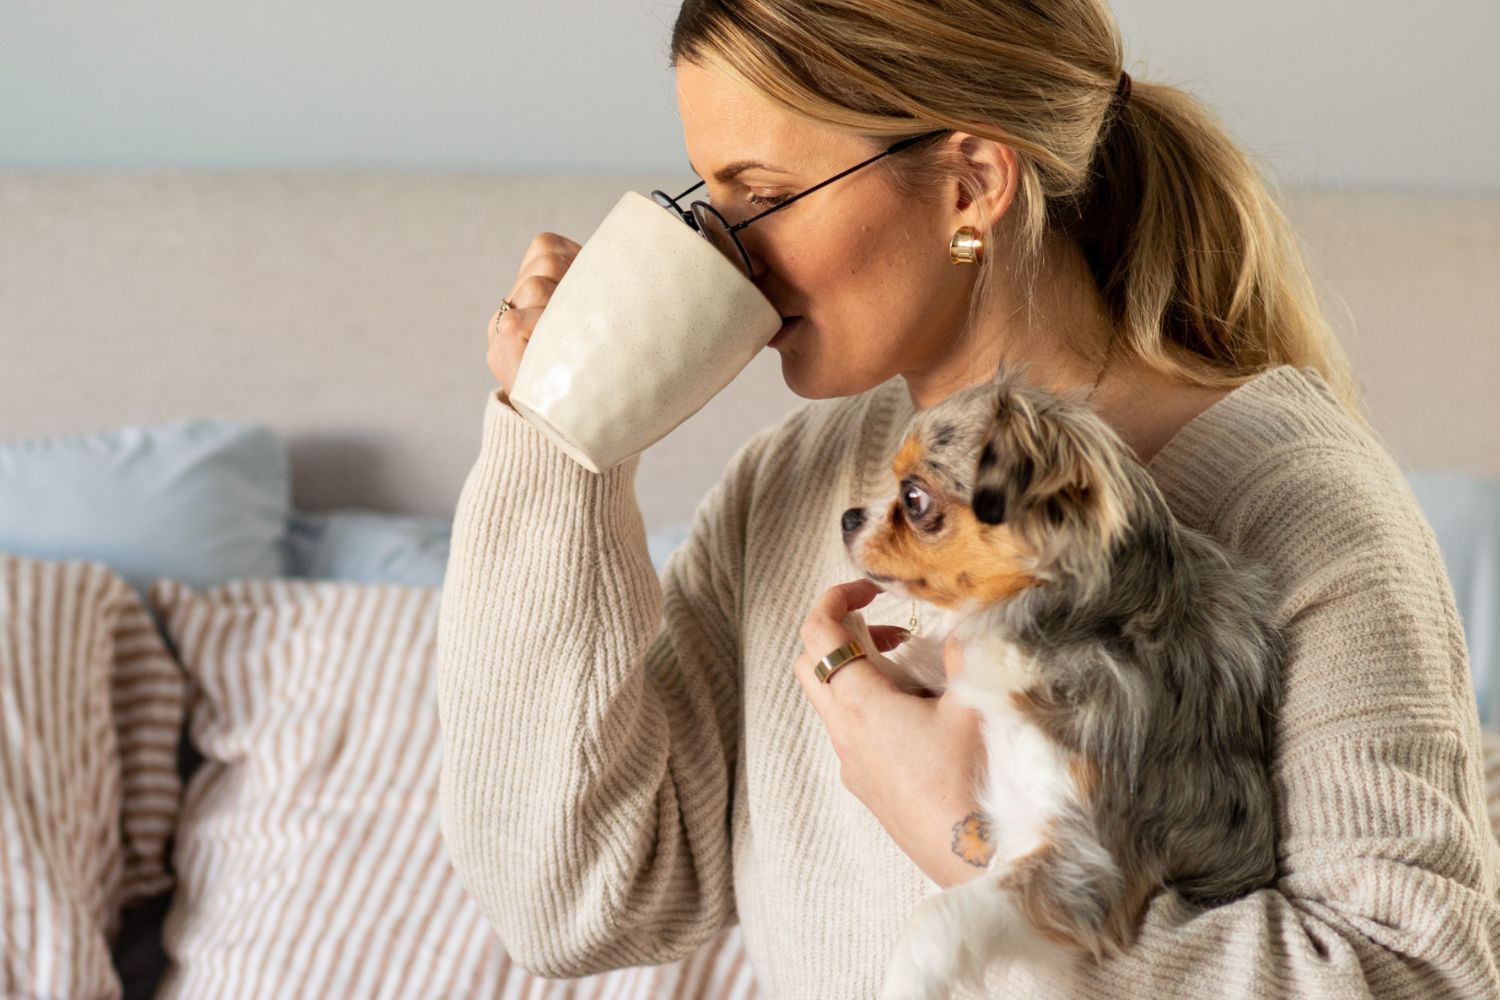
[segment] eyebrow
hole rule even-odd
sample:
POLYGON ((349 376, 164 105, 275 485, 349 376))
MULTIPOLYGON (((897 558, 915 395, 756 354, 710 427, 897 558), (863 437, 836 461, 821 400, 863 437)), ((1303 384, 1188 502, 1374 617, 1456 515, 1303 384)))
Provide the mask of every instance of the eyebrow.
MULTIPOLYGON (((715 180, 721 183, 727 182, 745 171, 757 168, 766 170, 770 172, 786 174, 790 171, 756 160, 740 160, 727 165, 716 172, 714 176, 715 180)), ((689 167, 696 176, 702 176, 690 162, 689 167)))

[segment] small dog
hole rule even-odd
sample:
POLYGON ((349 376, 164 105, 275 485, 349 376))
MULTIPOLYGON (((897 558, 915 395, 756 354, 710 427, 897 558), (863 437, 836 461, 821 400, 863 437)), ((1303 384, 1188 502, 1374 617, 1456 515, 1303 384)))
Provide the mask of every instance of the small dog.
POLYGON ((945 997, 959 984, 978 985, 992 961, 1028 961, 1065 973, 1075 961, 1116 955, 1132 944, 1149 899, 1164 886, 1203 906, 1227 901, 1272 882, 1276 868, 1274 811, 1269 766, 1284 644, 1267 575, 1257 567, 1235 564, 1210 537, 1177 522, 1150 476, 1111 428, 1085 404, 1028 385, 1017 370, 1002 369, 991 382, 962 390, 915 416, 893 463, 897 498, 842 514, 844 541, 858 570, 890 592, 944 609, 938 635, 914 638, 882 656, 857 611, 845 620, 871 660, 908 693, 948 691, 981 714, 987 764, 975 795, 982 810, 954 828, 954 850, 985 873, 924 899, 907 923, 885 975, 885 1000, 945 997), (950 631, 961 646, 963 671, 950 682, 943 665, 943 644, 950 631))

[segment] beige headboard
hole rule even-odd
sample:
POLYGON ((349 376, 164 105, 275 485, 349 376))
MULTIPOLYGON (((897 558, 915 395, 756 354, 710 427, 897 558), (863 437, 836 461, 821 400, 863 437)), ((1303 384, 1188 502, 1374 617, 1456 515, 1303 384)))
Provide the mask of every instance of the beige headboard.
MULTIPOLYGON (((294 462, 294 503, 307 510, 349 505, 404 513, 449 514, 478 445, 483 399, 495 383, 485 364, 485 322, 510 285, 531 235, 549 229, 582 241, 626 188, 646 191, 681 178, 632 176, 534 177, 455 173, 103 172, 0 171, 0 439, 20 439, 205 415, 265 422, 287 440, 294 462)), ((1291 191, 1286 197, 1332 321, 1355 361, 1376 427, 1406 468, 1455 468, 1500 477, 1500 197, 1291 191)), ((778 355, 767 349, 725 392, 642 457, 636 488, 649 528, 687 517, 739 442, 801 402, 781 381, 778 355)))

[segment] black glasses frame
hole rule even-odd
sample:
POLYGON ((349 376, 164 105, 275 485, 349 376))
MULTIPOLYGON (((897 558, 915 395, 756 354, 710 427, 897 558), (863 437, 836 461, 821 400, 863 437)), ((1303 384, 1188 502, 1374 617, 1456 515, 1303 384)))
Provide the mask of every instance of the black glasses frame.
POLYGON ((712 214, 732 242, 740 257, 746 276, 753 276, 753 268, 750 257, 736 233, 751 224, 789 206, 804 197, 884 157, 901 151, 925 140, 946 134, 953 130, 944 128, 932 131, 895 142, 879 153, 812 186, 741 222, 731 225, 720 212, 707 202, 700 200, 692 202, 688 209, 683 208, 679 201, 706 183, 703 179, 675 198, 658 189, 651 192, 653 199, 662 206, 677 213, 685 223, 705 237, 710 238, 697 214, 701 211, 712 214))

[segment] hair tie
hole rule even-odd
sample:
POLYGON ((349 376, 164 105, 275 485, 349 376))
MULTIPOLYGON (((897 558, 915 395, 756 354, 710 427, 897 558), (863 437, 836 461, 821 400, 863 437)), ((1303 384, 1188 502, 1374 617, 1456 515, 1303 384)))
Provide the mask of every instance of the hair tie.
POLYGON ((1131 78, 1127 71, 1122 70, 1116 92, 1122 104, 1128 100, 1131 92, 1131 78))

